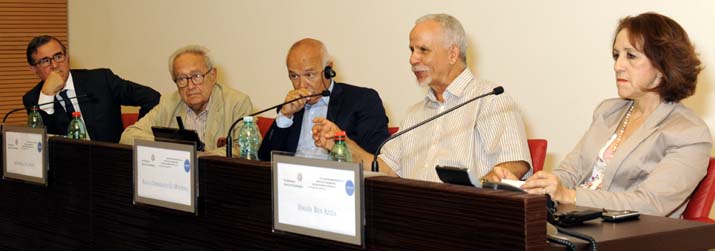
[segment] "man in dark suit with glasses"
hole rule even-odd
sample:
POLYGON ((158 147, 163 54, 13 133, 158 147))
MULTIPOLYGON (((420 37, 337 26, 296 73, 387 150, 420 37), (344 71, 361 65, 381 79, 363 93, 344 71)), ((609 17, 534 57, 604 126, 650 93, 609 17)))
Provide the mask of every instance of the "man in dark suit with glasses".
POLYGON ((160 94, 151 88, 121 78, 108 69, 78 70, 71 70, 69 56, 66 48, 59 39, 51 36, 44 35, 35 37, 29 43, 26 52, 27 61, 31 71, 42 80, 23 96, 23 102, 26 107, 54 101, 60 101, 53 104, 43 105, 40 112, 49 133, 63 135, 67 133, 67 128, 73 112, 80 112, 87 129, 89 139, 93 140, 118 143, 123 129, 121 113, 121 106, 140 106, 139 117, 143 116, 159 102, 160 94))

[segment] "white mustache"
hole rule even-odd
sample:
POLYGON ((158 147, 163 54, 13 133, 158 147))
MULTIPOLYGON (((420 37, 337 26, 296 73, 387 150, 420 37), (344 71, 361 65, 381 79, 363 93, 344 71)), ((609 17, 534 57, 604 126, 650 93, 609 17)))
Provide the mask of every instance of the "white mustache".
POLYGON ((413 72, 422 71, 429 71, 429 68, 425 66, 412 66, 412 70, 413 72))

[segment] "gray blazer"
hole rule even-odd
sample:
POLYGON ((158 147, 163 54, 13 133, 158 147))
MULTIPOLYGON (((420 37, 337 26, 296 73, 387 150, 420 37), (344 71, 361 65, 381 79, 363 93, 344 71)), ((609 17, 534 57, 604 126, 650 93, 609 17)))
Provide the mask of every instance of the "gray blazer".
POLYGON ((708 127, 701 118, 691 110, 680 103, 662 102, 641 126, 620 146, 608 165, 602 183, 603 190, 593 190, 577 187, 590 177, 598 153, 615 131, 632 101, 620 99, 610 99, 602 102, 595 110, 591 126, 575 147, 554 171, 565 187, 576 188, 576 205, 617 210, 637 210, 641 213, 679 218, 685 208, 689 197, 701 179, 705 176, 712 144, 712 138, 708 127))

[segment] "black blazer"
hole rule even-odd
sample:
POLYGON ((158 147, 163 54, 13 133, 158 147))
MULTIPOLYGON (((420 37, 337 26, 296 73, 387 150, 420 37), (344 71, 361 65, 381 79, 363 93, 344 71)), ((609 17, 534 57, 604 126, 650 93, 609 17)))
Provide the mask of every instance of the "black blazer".
MULTIPOLYGON (((118 143, 123 129, 121 113, 121 105, 130 106, 140 106, 140 118, 158 104, 161 95, 151 88, 121 78, 108 69, 95 69, 93 70, 71 70, 75 91, 79 95, 88 95, 88 98, 79 98, 78 102, 91 140, 118 143)), ((66 135, 69 119, 64 109, 58 102, 54 106, 55 113, 51 115, 40 111, 48 133, 66 135)), ((23 96, 23 102, 26 107, 37 105, 39 97, 44 82, 43 80, 23 96)))
MULTIPOLYGON (((374 153, 381 142, 390 136, 387 129, 388 121, 381 99, 375 90, 336 82, 331 93, 326 117, 346 132, 349 138, 353 140, 368 152, 374 153)), ((270 152, 274 150, 290 152, 296 152, 301 130, 304 108, 293 115, 293 124, 287 128, 279 128, 274 121, 262 142, 259 151, 259 159, 264 160, 270 160, 270 152)))

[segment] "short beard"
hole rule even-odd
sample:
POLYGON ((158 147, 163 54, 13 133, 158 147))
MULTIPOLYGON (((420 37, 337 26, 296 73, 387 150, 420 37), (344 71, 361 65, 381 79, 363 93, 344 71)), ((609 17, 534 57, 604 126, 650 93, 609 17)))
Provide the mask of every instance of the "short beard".
POLYGON ((432 77, 428 77, 426 78, 421 81, 417 80, 417 83, 419 87, 424 88, 429 86, 429 85, 432 81, 432 77))

